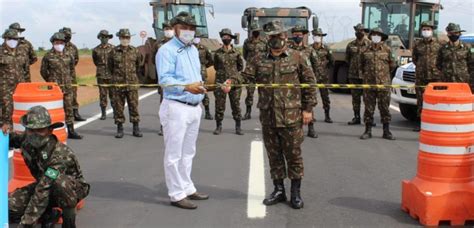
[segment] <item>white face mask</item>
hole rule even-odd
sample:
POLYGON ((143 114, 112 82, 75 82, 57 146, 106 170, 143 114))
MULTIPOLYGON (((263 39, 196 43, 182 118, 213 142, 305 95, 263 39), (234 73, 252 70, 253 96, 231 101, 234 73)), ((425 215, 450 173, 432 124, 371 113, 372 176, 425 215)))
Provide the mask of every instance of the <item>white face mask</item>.
POLYGON ((180 33, 179 38, 183 43, 188 44, 192 42, 194 38, 195 34, 195 31, 187 30, 181 30, 180 33))
POLYGON ((318 43, 322 43, 322 37, 320 36, 313 36, 313 38, 314 42, 318 43))
POLYGON ((381 42, 382 41, 382 37, 378 35, 373 35, 371 39, 372 39, 373 42, 377 44, 381 42))
POLYGON ((174 30, 165 30, 164 32, 164 36, 167 38, 172 38, 174 35, 174 30))
POLYGON ((125 47, 129 46, 130 42, 130 39, 120 39, 120 44, 125 47))
POLYGON ((6 40, 6 44, 11 48, 13 49, 17 47, 18 43, 18 40, 11 39, 7 39, 9 40, 6 40))
POLYGON ((199 44, 201 40, 199 37, 197 37, 193 39, 193 43, 195 44, 199 44))
POLYGON ((428 38, 432 37, 433 33, 433 31, 429 30, 424 30, 423 32, 422 30, 422 35, 424 38, 428 38))
POLYGON ((65 45, 63 44, 57 44, 53 46, 56 51, 59 52, 63 52, 65 45))

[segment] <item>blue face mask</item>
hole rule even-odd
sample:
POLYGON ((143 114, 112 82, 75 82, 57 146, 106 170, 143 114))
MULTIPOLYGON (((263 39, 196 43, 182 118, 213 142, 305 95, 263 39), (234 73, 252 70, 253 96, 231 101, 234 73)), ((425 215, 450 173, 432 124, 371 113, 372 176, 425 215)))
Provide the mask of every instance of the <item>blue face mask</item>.
POLYGON ((296 44, 300 44, 303 40, 303 37, 294 37, 292 38, 293 40, 296 44))

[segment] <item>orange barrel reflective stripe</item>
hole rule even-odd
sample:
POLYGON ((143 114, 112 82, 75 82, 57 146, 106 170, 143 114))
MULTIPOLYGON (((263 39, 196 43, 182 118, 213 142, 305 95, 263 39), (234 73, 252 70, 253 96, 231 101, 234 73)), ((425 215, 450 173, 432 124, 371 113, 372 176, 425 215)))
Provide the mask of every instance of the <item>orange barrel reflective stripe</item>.
POLYGON ((436 226, 441 221, 450 221, 452 225, 464 225, 465 221, 474 219, 474 113, 474 98, 467 83, 432 83, 426 88, 421 119, 421 129, 419 143, 418 164, 416 177, 410 181, 406 180, 402 181, 402 210, 406 211, 414 218, 419 218, 421 224, 429 226, 436 226))

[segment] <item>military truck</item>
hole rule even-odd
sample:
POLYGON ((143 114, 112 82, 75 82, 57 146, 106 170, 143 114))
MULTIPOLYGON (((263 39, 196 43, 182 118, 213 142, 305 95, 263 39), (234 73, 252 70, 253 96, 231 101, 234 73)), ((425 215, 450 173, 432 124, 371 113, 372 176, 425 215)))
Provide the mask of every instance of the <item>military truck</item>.
MULTIPOLYGON (((141 83, 156 83, 157 79, 156 67, 153 61, 154 57, 153 48, 156 42, 164 37, 164 31, 162 25, 165 22, 169 22, 175 16, 181 12, 187 12, 194 16, 198 25, 197 29, 204 38, 200 39, 202 44, 213 51, 218 49, 220 45, 218 41, 213 39, 209 39, 208 26, 206 16, 206 11, 209 7, 209 11, 212 16, 214 15, 214 10, 212 5, 206 4, 204 0, 153 0, 149 3, 152 8, 153 14, 153 23, 152 25, 156 38, 149 37, 143 46, 138 47, 144 58, 144 62, 139 76, 141 83)), ((209 77, 213 77, 213 75, 209 75, 209 77)))
MULTIPOLYGON (((308 21, 312 18, 312 23, 313 28, 318 28, 318 18, 309 8, 302 6, 303 7, 291 8, 284 8, 280 7, 270 8, 258 8, 252 7, 245 10, 242 17, 241 25, 244 30, 247 29, 248 33, 247 37, 251 37, 251 32, 248 28, 252 25, 257 24, 261 29, 267 23, 272 21, 277 20, 281 21, 285 29, 290 30, 297 25, 301 25, 309 29, 309 25, 308 21)), ((305 36, 304 42, 308 44, 308 36, 305 36)))
MULTIPOLYGON (((421 38, 421 30, 420 26, 423 21, 432 21, 434 25, 438 26, 439 22, 439 13, 441 6, 438 0, 361 0, 360 5, 362 9, 362 22, 366 28, 372 29, 376 27, 381 27, 384 32, 390 35, 386 43, 391 47, 393 52, 396 56, 397 64, 401 66, 411 62, 412 50, 415 39, 421 38)), ((330 46, 335 59, 335 65, 330 76, 330 82, 335 83, 344 84, 348 83, 348 65, 345 59, 346 45, 356 38, 341 41, 330 46)), ((434 35, 437 36, 437 30, 434 35)))

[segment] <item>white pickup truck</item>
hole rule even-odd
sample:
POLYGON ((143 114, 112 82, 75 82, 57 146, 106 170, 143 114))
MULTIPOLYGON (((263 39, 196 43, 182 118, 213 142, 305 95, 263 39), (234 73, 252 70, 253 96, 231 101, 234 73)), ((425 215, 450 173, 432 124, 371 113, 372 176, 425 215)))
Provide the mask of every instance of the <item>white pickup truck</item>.
MULTIPOLYGON (((391 98, 393 102, 398 104, 402 116, 411 121, 417 121, 417 116, 416 114, 417 110, 417 106, 416 93, 414 88, 407 89, 393 88, 391 91, 391 98)), ((397 69, 395 76, 392 80, 392 85, 400 85, 405 86, 414 85, 415 81, 415 71, 416 67, 413 63, 409 63, 401 66, 397 69)), ((471 43, 469 44, 474 45, 474 34, 468 34, 461 36, 461 40, 466 43, 471 43)))

